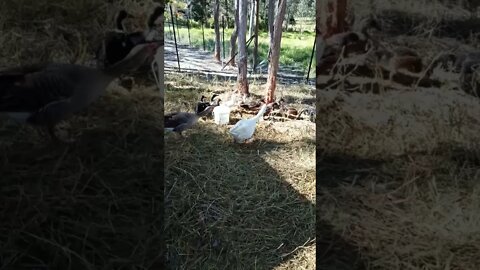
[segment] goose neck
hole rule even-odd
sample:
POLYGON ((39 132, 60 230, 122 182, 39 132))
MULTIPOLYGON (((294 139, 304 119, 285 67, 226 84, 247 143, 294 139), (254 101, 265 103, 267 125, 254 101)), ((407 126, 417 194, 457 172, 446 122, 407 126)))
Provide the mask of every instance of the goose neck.
POLYGON ((267 107, 265 106, 267 105, 263 105, 260 110, 257 114, 253 119, 255 119, 257 122, 259 118, 262 117, 265 112, 267 107))

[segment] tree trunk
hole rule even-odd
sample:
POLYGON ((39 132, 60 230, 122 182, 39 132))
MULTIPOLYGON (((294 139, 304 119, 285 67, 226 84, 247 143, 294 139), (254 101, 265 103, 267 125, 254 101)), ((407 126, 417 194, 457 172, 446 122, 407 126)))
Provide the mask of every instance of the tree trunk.
POLYGON ((238 8, 239 4, 239 0, 233 0, 235 1, 234 14, 235 14, 234 18, 235 22, 234 23, 234 27, 230 40, 230 57, 232 60, 230 61, 230 65, 233 66, 235 66, 235 55, 236 49, 235 51, 238 33, 239 15, 238 11, 240 10, 238 8))
POLYGON ((285 31, 288 32, 289 21, 290 19, 290 13, 287 13, 286 19, 285 22, 285 31))
POLYGON ((346 28, 345 20, 347 11, 347 0, 328 0, 325 12, 323 13, 326 17, 325 24, 321 24, 322 26, 321 30, 324 35, 324 38, 327 38, 334 34, 344 32, 346 28))
POLYGON ((282 24, 284 20, 285 16, 286 4, 286 0, 279 0, 279 7, 277 13, 275 17, 274 26, 274 30, 273 43, 270 44, 271 52, 271 56, 269 65, 269 69, 267 83, 267 90, 265 100, 266 104, 273 102, 275 99, 276 81, 276 77, 278 72, 279 66, 279 61, 281 44, 282 30, 282 24))
MULTIPOLYGON (((268 9, 268 20, 269 38, 270 36, 269 44, 272 44, 274 35, 273 33, 274 29, 274 23, 275 5, 275 0, 269 0, 268 9)), ((269 48, 268 57, 268 61, 270 61, 271 55, 271 47, 269 48)))
POLYGON ((255 16, 255 30, 254 34, 255 36, 254 40, 253 59, 253 69, 255 73, 256 71, 256 70, 258 62, 258 44, 259 24, 259 1, 261 0, 255 0, 256 6, 255 11, 256 15, 255 16))
POLYGON ((215 48, 214 57, 216 61, 220 62, 220 42, 221 44, 220 36, 219 17, 220 4, 220 0, 215 0, 214 13, 214 19, 215 39, 215 48))
POLYGON ((247 52, 246 48, 247 16, 247 0, 239 0, 238 10, 240 11, 238 13, 241 19, 242 18, 239 22, 238 27, 238 43, 239 51, 238 66, 237 87, 237 91, 245 96, 249 96, 249 93, 247 77, 247 52))
POLYGON ((251 6, 250 13, 249 30, 248 38, 252 37, 253 25, 255 13, 255 0, 252 0, 250 6, 251 6))
POLYGON ((346 25, 347 5, 347 0, 337 0, 336 13, 336 19, 337 23, 336 28, 336 32, 339 33, 344 32, 346 29, 346 25))

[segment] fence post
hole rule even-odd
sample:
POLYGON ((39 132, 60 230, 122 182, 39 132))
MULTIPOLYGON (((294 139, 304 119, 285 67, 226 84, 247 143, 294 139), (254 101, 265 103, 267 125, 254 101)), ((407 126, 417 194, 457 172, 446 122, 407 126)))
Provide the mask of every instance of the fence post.
POLYGON ((174 39, 176 52, 177 58, 177 60, 179 71, 181 70, 180 67, 180 63, 177 44, 176 38, 175 27, 174 21, 173 12, 171 5, 169 5, 171 17, 171 19, 173 30, 174 39))
POLYGON ((204 29, 205 19, 205 15, 206 11, 205 10, 206 6, 205 1, 202 1, 203 5, 203 9, 202 24, 202 31, 203 47, 204 52, 206 49, 205 38, 204 29))
POLYGON ((189 46, 191 46, 190 30, 190 22, 189 24, 190 18, 188 14, 187 16, 187 26, 188 32, 189 46))
POLYGON ((222 16, 222 39, 223 53, 223 57, 225 60, 225 18, 226 17, 222 16))
POLYGON ((179 31, 178 17, 176 12, 175 14, 175 23, 177 27, 176 30, 178 38, 178 42, 180 43, 181 42, 180 29, 179 31))
POLYGON ((227 27, 228 28, 229 19, 228 14, 229 10, 228 9, 228 0, 225 0, 226 17, 227 27))
POLYGON ((316 40, 317 40, 315 37, 314 42, 311 55, 310 61, 309 65, 306 79, 306 83, 308 84, 311 68, 312 63, 313 61, 313 57, 315 52, 316 44, 316 40))

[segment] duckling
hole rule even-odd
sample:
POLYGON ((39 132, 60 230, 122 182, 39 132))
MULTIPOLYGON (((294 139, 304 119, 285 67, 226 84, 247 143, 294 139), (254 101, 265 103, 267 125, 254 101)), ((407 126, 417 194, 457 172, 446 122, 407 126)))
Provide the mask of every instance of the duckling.
POLYGON ((250 142, 252 141, 254 132, 255 132, 256 126, 257 121, 263 116, 267 109, 268 104, 263 104, 257 115, 249 119, 243 119, 239 121, 230 129, 229 133, 233 136, 234 140, 234 143, 239 143, 250 142))
POLYGON ((239 104, 239 107, 247 111, 256 111, 260 110, 260 109, 264 103, 263 103, 260 101, 256 102, 252 102, 248 104, 243 103, 239 104))
POLYGON ((421 57, 414 51, 408 48, 398 47, 392 50, 377 50, 372 52, 367 58, 367 62, 372 62, 372 55, 373 57, 373 62, 380 67, 389 71, 389 80, 392 81, 394 76, 399 70, 403 69, 413 73, 418 73, 422 71, 423 65, 421 57))
POLYGON ((298 110, 292 107, 288 106, 283 98, 281 98, 279 102, 280 107, 283 113, 287 118, 292 119, 297 119, 298 115, 299 115, 298 110))
POLYGON ((370 37, 369 31, 372 29, 380 30, 379 24, 377 22, 373 17, 366 17, 358 26, 359 31, 351 31, 335 34, 325 39, 321 36, 317 27, 317 33, 319 48, 319 58, 317 55, 317 75, 324 74, 330 71, 337 61, 339 57, 347 57, 351 54, 366 53, 376 42, 370 37), (343 55, 340 55, 342 51, 343 48, 343 55))
POLYGON ((460 73, 460 77, 459 79, 461 82, 464 81, 466 75, 467 75, 471 74, 478 64, 480 64, 480 52, 470 52, 468 53, 464 53, 457 56, 456 60, 454 65, 455 71, 460 73))
POLYGON ((316 121, 316 112, 315 108, 309 107, 311 108, 306 108, 301 111, 298 115, 297 119, 301 119, 301 116, 305 113, 310 121, 315 123, 316 121))
POLYGON ((325 39, 325 48, 322 57, 327 57, 333 55, 337 55, 342 49, 345 45, 344 57, 348 56, 351 52, 366 52, 367 48, 368 42, 370 38, 369 30, 372 29, 380 30, 378 22, 372 17, 368 17, 363 19, 359 25, 359 31, 349 31, 341 33, 335 34, 325 39))
POLYGON ((208 106, 206 109, 199 113, 177 112, 171 113, 164 116, 164 124, 165 130, 175 132, 181 136, 183 136, 182 133, 185 130, 193 127, 198 121, 198 119, 211 113, 216 106, 208 106))
POLYGON ((63 141, 56 136, 54 129, 57 124, 72 115, 86 108, 103 94, 110 82, 122 74, 137 69, 147 57, 155 54, 158 44, 152 43, 136 46, 124 59, 111 67, 100 70, 79 65, 54 63, 34 65, 10 69, 0 72, 0 112, 6 113, 16 121, 45 127, 53 140, 59 142, 73 142, 73 140, 63 141))
POLYGON ((447 71, 451 71, 455 69, 455 64, 457 59, 457 55, 453 53, 443 53, 431 64, 429 70, 427 70, 426 74, 429 78, 432 75, 434 70, 439 67, 444 70, 447 71))
POLYGON ((279 102, 275 101, 277 102, 273 102, 270 107, 267 107, 267 109, 263 117, 264 120, 267 120, 274 119, 274 116, 277 116, 282 115, 282 109, 279 103, 279 102))

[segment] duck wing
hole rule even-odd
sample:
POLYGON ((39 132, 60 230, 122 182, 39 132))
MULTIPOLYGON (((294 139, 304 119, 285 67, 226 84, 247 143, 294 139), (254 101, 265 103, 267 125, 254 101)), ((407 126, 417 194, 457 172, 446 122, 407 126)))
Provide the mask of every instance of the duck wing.
POLYGON ((48 122, 51 123, 57 122, 69 114, 84 108, 100 95, 103 85, 98 84, 101 79, 100 74, 92 69, 68 64, 50 64, 42 66, 34 66, 9 70, 0 72, 0 112, 19 113, 29 113, 30 117, 27 121, 40 124, 48 122))
POLYGON ((70 98, 74 92, 74 85, 70 79, 47 68, 47 66, 41 67, 26 67, 23 71, 19 69, 0 72, 0 111, 5 112, 30 112, 37 111, 46 105, 52 102, 70 98))
POLYGON ((168 114, 164 116, 164 126, 170 128, 174 128, 181 125, 186 124, 192 125, 189 123, 195 122, 196 115, 191 113, 181 112, 176 112, 174 113, 168 114))
POLYGON ((255 130, 256 124, 257 123, 249 120, 251 119, 243 119, 238 122, 230 129, 230 133, 235 137, 242 139, 248 139, 252 137, 255 130))

